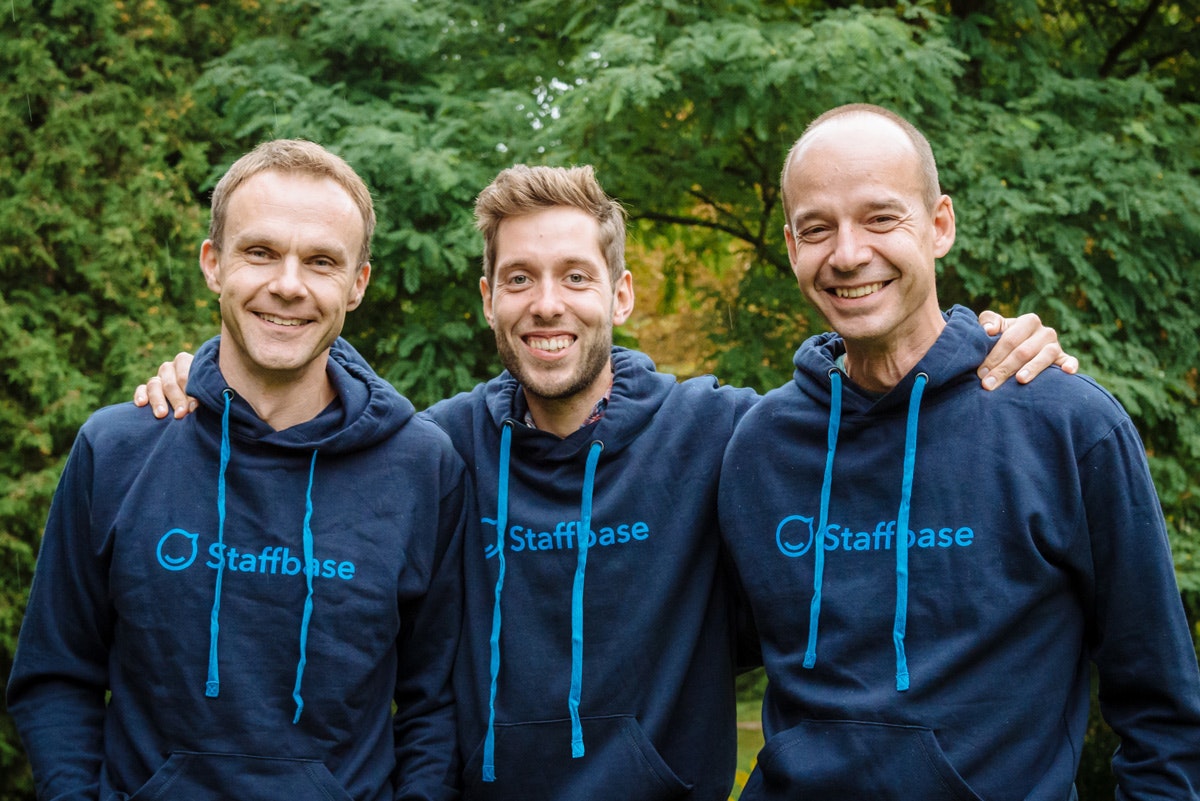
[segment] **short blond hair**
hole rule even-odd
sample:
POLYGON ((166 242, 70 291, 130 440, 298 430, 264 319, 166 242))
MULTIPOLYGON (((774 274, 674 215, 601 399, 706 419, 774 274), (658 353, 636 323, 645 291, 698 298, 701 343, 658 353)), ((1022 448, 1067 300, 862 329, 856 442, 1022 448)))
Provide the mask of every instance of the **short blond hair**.
POLYGON ((370 243, 376 223, 376 218, 370 192, 365 183, 347 162, 315 143, 299 139, 278 139, 262 143, 236 161, 218 182, 212 194, 212 212, 208 237, 217 249, 221 249, 230 197, 236 189, 253 176, 263 172, 272 171, 286 174, 291 173, 331 179, 348 193, 361 214, 364 234, 359 256, 359 266, 370 261, 370 243))

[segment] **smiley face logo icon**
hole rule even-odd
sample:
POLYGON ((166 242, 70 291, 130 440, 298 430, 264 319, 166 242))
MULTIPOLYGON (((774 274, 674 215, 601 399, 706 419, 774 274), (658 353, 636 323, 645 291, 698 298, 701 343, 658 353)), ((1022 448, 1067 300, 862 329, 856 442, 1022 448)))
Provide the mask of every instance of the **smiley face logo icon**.
POLYGON ((166 569, 172 571, 180 571, 191 565, 197 556, 198 550, 198 534, 176 528, 169 531, 161 537, 157 545, 156 553, 159 564, 166 569))
POLYGON ((787 557, 794 558, 804 555, 809 550, 813 543, 813 518, 799 515, 791 515, 782 519, 776 529, 776 544, 782 554, 787 557), (789 539, 788 530, 790 529, 795 540, 789 539))

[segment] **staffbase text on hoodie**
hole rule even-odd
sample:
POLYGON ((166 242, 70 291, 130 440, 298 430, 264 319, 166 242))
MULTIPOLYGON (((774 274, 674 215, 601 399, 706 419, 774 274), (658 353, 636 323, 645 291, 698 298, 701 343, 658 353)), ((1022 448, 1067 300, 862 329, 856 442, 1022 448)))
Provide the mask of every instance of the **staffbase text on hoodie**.
MULTIPOLYGON (((236 547, 229 547, 219 542, 212 542, 207 549, 209 559, 201 564, 210 569, 265 575, 295 576, 302 574, 316 578, 338 578, 344 580, 352 580, 357 566, 350 560, 322 559, 317 556, 306 558, 303 554, 295 555, 290 547, 264 546, 258 554, 241 551, 236 547)), ((172 527, 159 541, 156 548, 156 556, 162 568, 175 572, 185 569, 195 562, 198 552, 199 534, 172 527), (181 540, 185 543, 183 555, 171 555, 181 540)))
MULTIPOLYGON (((508 528, 507 549, 510 553, 555 551, 560 550, 578 550, 582 528, 580 520, 557 521, 552 529, 539 531, 526 525, 516 524, 508 528)), ((589 528, 588 536, 583 540, 585 548, 608 547, 646 541, 650 536, 650 527, 645 521, 618 524, 589 528)), ((485 557, 490 558, 496 555, 499 549, 494 541, 489 541, 485 549, 485 557)), ((481 521, 484 526, 494 528, 497 524, 496 520, 484 517, 481 521)))

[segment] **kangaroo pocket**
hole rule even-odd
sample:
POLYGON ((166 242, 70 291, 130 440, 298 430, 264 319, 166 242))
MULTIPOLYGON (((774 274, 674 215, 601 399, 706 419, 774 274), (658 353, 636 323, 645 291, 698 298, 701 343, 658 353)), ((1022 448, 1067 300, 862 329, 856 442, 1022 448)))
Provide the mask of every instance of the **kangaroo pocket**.
POLYGON ((195 752, 174 752, 146 784, 130 797, 130 801, 229 801, 300 801, 306 799, 320 799, 324 801, 350 801, 350 797, 322 762, 313 760, 195 752))
POLYGON ((465 796, 482 801, 529 801, 595 798, 597 794, 624 801, 667 801, 684 797, 691 790, 664 761, 633 716, 584 717, 581 721, 586 754, 578 759, 571 756, 571 727, 568 719, 495 725, 495 782, 482 782, 483 747, 479 746, 468 761, 464 783, 468 791, 465 796))
POLYGON ((758 801, 779 801, 795 799, 870 799, 874 801, 980 801, 978 797, 951 766, 931 730, 922 727, 849 721, 809 720, 770 739, 760 753, 756 770, 742 795, 743 799, 758 801))

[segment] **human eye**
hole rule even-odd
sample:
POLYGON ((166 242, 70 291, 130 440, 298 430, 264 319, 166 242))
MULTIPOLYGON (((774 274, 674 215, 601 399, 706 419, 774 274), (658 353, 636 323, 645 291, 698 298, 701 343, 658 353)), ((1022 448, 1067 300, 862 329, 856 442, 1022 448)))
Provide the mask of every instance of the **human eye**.
POLYGON ((885 231, 889 230, 897 225, 901 219, 899 215, 891 213, 882 213, 871 216, 867 221, 868 226, 877 231, 885 231))
POLYGON ((818 242, 825 238, 829 233, 831 229, 827 225, 816 223, 802 226, 797 230, 796 237, 800 240, 807 243, 818 242))
POLYGON ((864 224, 872 229, 886 231, 900 224, 905 220, 911 217, 912 211, 907 204, 899 202, 882 202, 863 209, 864 224))
POLYGON ((529 276, 522 272, 511 272, 501 275, 501 283, 506 286, 513 288, 521 288, 527 286, 530 282, 529 276))

